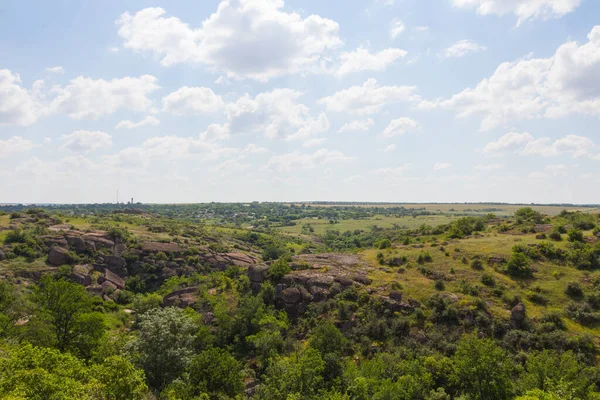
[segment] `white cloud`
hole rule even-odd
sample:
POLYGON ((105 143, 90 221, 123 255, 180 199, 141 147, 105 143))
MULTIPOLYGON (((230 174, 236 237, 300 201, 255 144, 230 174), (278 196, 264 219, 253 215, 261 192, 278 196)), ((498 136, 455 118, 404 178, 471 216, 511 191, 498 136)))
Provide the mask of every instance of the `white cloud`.
POLYGON ((35 146, 32 141, 19 136, 14 136, 10 138, 5 140, 0 140, 0 157, 12 156, 18 153, 25 152, 31 150, 35 146))
POLYGON ((361 47, 354 51, 341 53, 340 58, 340 65, 333 70, 334 74, 339 77, 342 77, 352 73, 363 71, 380 71, 385 69, 391 65, 397 60, 406 56, 408 53, 404 50, 396 48, 391 48, 385 49, 377 53, 371 53, 366 49, 361 47))
POLYGON ((57 66, 53 67, 49 67, 45 70, 51 73, 62 74, 65 72, 63 67, 61 66, 57 66))
POLYGON ((162 99, 163 106, 163 110, 179 116, 184 115, 215 113, 224 110, 225 104, 222 98, 214 93, 212 89, 204 87, 183 87, 168 95, 162 99))
POLYGON ((230 124, 212 124, 208 126, 207 130, 200 134, 200 139, 208 141, 219 141, 228 139, 230 136, 230 124))
POLYGON ((318 103, 324 105, 329 111, 340 112, 346 112, 360 114, 374 114, 379 112, 387 105, 399 102, 417 102, 421 101, 420 96, 416 95, 416 87, 412 86, 380 86, 375 79, 369 79, 361 86, 354 86, 344 90, 339 91, 330 96, 319 99, 318 103))
POLYGON ((62 139, 64 143, 62 147, 74 152, 85 153, 102 148, 107 148, 112 146, 112 137, 107 133, 99 131, 91 131, 79 130, 69 134, 63 135, 62 139))
POLYGON ((391 121, 382 134, 383 138, 390 138, 403 135, 412 131, 415 131, 420 129, 418 122, 410 118, 404 117, 399 118, 391 121))
POLYGON ((7 69, 0 69, 0 125, 31 125, 37 121, 39 112, 41 105, 38 98, 36 89, 40 84, 36 84, 32 90, 30 91, 22 87, 22 83, 19 75, 13 73, 7 69))
POLYGON ((43 144, 48 144, 52 143, 53 139, 50 137, 44 137, 43 142, 45 143, 43 144))
POLYGON ((451 163, 439 162, 434 164, 432 169, 435 171, 438 171, 450 168, 452 167, 452 165, 451 163))
POLYGON ((328 139, 325 138, 313 138, 315 139, 310 139, 306 141, 301 145, 306 148, 315 147, 320 145, 328 139))
POLYGON ((442 57, 447 58, 459 58, 464 56, 468 54, 468 53, 485 51, 486 47, 478 44, 475 42, 467 40, 460 40, 444 50, 442 53, 442 57))
POLYGON ((47 114, 63 113, 74 119, 95 119, 101 116, 111 114, 121 109, 127 109, 137 111, 147 111, 153 103, 147 96, 158 89, 157 80, 153 75, 143 75, 138 78, 130 77, 109 80, 88 78, 81 76, 70 81, 66 87, 56 86, 51 89, 49 93, 55 96, 47 107, 47 114))
POLYGON ((482 153, 486 155, 497 155, 501 154, 504 150, 513 150, 533 140, 533 136, 528 133, 518 133, 512 132, 503 136, 496 141, 490 142, 483 148, 482 153))
POLYGON ((544 171, 555 176, 566 176, 568 171, 570 168, 567 166, 563 164, 555 164, 551 165, 547 165, 544 169, 544 171))
POLYGON ((411 163, 404 163, 397 167, 380 168, 370 171, 374 174, 381 178, 388 179, 393 179, 404 175, 408 171, 413 168, 411 163))
POLYGON ((405 31, 406 28, 403 22, 404 21, 402 21, 398 19, 394 19, 391 24, 390 27, 389 31, 389 35, 392 40, 397 38, 401 33, 405 31))
POLYGON ((159 125, 160 121, 156 117, 150 116, 146 116, 144 119, 138 122, 134 122, 129 120, 123 120, 118 123, 115 127, 115 129, 133 129, 149 125, 154 126, 159 125))
POLYGON ((339 26, 335 21, 315 15, 302 18, 299 14, 283 12, 284 0, 222 0, 215 13, 205 20, 200 28, 193 28, 176 17, 166 17, 163 8, 146 8, 134 14, 123 13, 117 21, 119 35, 124 41, 123 46, 136 51, 153 53, 166 66, 182 63, 199 63, 211 69, 221 71, 231 78, 248 78, 265 81, 273 77, 293 73, 310 71, 324 61, 328 52, 341 46, 342 42, 338 34, 339 26))
POLYGON ((252 166, 249 164, 245 164, 235 159, 229 159, 210 169, 213 171, 219 173, 223 175, 231 173, 237 173, 242 172, 247 170, 252 166))
POLYGON ((391 144, 381 149, 382 152, 387 153, 394 152, 396 149, 396 144, 391 144))
POLYGON ((557 156, 562 154, 566 154, 575 158, 586 157, 594 159, 600 159, 600 146, 587 137, 575 135, 570 135, 554 140, 548 137, 535 139, 530 133, 508 133, 500 138, 496 141, 488 143, 481 152, 486 155, 501 155, 506 151, 510 151, 522 155, 535 155, 547 157, 557 156))
POLYGON ((257 133, 262 134, 267 138, 284 138, 288 140, 305 140, 315 135, 329 130, 330 124, 327 116, 323 113, 315 117, 311 115, 308 107, 297 101, 304 93, 288 89, 276 89, 270 92, 262 93, 253 98, 246 94, 233 103, 227 104, 227 112, 233 133, 257 133))
POLYGON ((458 117, 463 118, 478 115, 483 117, 480 129, 488 130, 504 124, 509 121, 539 118, 557 118, 572 114, 591 115, 600 115, 600 26, 595 26, 588 36, 589 42, 580 46, 577 42, 568 42, 559 47, 555 54, 549 58, 528 58, 501 64, 490 78, 484 79, 474 88, 468 88, 440 104, 444 107, 456 110, 458 117))
POLYGON ((475 8, 480 15, 499 15, 514 14, 518 19, 518 24, 530 20, 541 18, 541 19, 558 18, 575 10, 580 4, 582 0, 451 0, 454 6, 464 8, 475 8))
POLYGON ((304 154, 297 151, 285 154, 274 156, 269 160, 266 168, 267 170, 288 171, 299 169, 309 169, 314 168, 320 165, 334 164, 339 163, 348 162, 352 160, 352 158, 347 156, 338 150, 330 150, 322 148, 316 151, 312 154, 304 154))
POLYGON ((482 164, 476 165, 474 166, 474 170, 480 172, 488 172, 502 169, 504 168, 504 164, 500 164, 496 163, 498 164, 482 164))
POLYGON ((338 133, 355 132, 364 132, 369 130, 373 126, 375 122, 372 118, 369 118, 365 120, 355 120, 345 123, 338 131, 338 133))

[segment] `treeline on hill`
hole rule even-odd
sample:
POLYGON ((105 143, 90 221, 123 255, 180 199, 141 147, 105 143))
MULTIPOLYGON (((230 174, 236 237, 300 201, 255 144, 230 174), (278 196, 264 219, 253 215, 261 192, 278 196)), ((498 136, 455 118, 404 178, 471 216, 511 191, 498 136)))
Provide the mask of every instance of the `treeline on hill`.
MULTIPOLYGON (((558 311, 549 311, 540 318, 529 318, 518 297, 502 291, 492 276, 481 280, 484 287, 502 297, 513 311, 509 320, 493 314, 474 285, 464 288, 472 300, 457 301, 442 291, 444 281, 435 282, 438 292, 404 309, 391 309, 382 298, 355 286, 337 289, 331 297, 310 304, 304 313, 292 317, 275 304, 277 286, 289 271, 293 245, 301 246, 304 251, 353 251, 376 247, 380 264, 405 268, 410 261, 426 271, 432 257, 424 249, 416 259, 392 260, 383 252, 396 244, 408 245, 435 244, 447 240, 467 240, 483 233, 529 233, 544 225, 553 225, 536 246, 515 245, 502 271, 515 279, 528 279, 534 272, 530 264, 537 259, 595 273, 600 267, 600 242, 587 243, 584 230, 599 234, 597 215, 565 212, 552 219, 524 207, 512 219, 498 220, 493 215, 460 218, 450 224, 409 230, 398 227, 343 232, 327 231, 319 244, 268 232, 241 231, 222 233, 174 218, 139 219, 134 215, 91 216, 92 226, 105 228, 113 238, 135 249, 139 239, 130 230, 116 227, 114 222, 129 221, 178 241, 197 240, 223 252, 246 245, 261 250, 264 261, 271 261, 267 280, 254 292, 245 269, 233 266, 221 271, 199 265, 193 247, 185 255, 190 272, 150 284, 138 277, 152 277, 153 271, 128 278, 126 288, 114 301, 91 295, 80 285, 69 280, 71 268, 67 265, 26 285, 18 278, 0 280, 0 399, 245 399, 285 400, 314 399, 337 400, 487 400, 514 399, 527 400, 600 399, 600 373, 597 338, 569 330, 566 320, 558 311), (197 300, 190 308, 164 307, 163 297, 176 289, 197 286, 197 300), (567 248, 557 246, 568 240, 567 248)), ((32 221, 8 232, 4 240, 11 247, 3 263, 39 264, 48 250, 41 237, 48 234, 48 224, 67 223, 68 216, 38 210, 13 215, 15 220, 29 214, 32 221)), ((568 317, 592 328, 600 323, 600 281, 594 273, 593 293, 574 282, 563 289, 575 301, 568 306, 568 317)), ((70 264, 92 262, 100 254, 70 254, 70 264)), ((160 252, 153 256, 167 263, 174 256, 160 252)), ((479 259, 465 260, 478 270, 479 259)), ((401 297, 401 286, 392 284, 401 297)))

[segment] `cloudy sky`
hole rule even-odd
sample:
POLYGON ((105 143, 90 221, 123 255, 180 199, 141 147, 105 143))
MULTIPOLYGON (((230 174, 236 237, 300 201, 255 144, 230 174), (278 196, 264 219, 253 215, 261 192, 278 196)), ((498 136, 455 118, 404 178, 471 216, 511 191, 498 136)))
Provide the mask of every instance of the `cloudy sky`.
POLYGON ((141 202, 165 202, 334 200, 425 202, 471 201, 600 203, 600 1, 592 0, 250 0, 154 1, 150 0, 46 1, 2 0, 0 8, 0 202, 115 202, 118 189, 122 200, 132 197, 141 202))

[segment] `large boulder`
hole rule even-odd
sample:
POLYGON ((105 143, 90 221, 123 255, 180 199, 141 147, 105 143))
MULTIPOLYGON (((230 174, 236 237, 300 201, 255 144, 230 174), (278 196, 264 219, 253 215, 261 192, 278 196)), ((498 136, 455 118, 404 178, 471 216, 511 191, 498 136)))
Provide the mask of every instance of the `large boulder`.
POLYGON ((252 289, 255 293, 260 289, 261 285, 267 278, 269 270, 269 266, 264 264, 255 264, 248 267, 248 276, 250 280, 252 289))
POLYGON ((126 267, 126 261, 122 258, 118 256, 106 256, 104 260, 104 261, 107 265, 108 269, 113 270, 120 270, 126 267))
POLYGON ((68 250, 64 248, 55 246, 50 248, 48 258, 49 263, 56 266, 66 264, 69 262, 70 258, 68 250))
POLYGON ((106 270, 104 276, 105 280, 111 282, 116 285, 118 289, 124 289, 125 287, 125 281, 120 277, 111 271, 110 270, 106 270))
POLYGON ((86 251, 88 249, 85 242, 81 237, 75 236, 67 236, 66 240, 70 246, 74 248, 77 253, 82 253, 86 251))
POLYGON ((511 309, 511 320, 514 326, 518 328, 522 327, 526 317, 526 309, 524 304, 523 303, 519 303, 511 309))
POLYGON ((194 286, 183 289, 177 290, 169 294, 163 298, 163 306, 167 307, 178 306, 184 308, 190 306, 194 304, 198 301, 197 292, 198 294, 198 286, 194 286))
POLYGON ((2 250, 0 250, 0 261, 2 261, 6 260, 7 257, 4 251, 2 250))

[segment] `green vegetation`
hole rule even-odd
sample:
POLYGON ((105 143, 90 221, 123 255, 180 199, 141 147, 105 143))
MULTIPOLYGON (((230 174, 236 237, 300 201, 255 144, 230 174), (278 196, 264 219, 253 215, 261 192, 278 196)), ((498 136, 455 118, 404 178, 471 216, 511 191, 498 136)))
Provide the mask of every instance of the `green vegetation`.
POLYGON ((257 399, 264 400, 321 399, 340 400, 401 399, 600 399, 600 258, 599 217, 593 208, 570 209, 497 205, 395 205, 250 203, 246 204, 162 205, 85 205, 44 208, 6 207, 0 218, 0 274, 0 399, 257 399))

